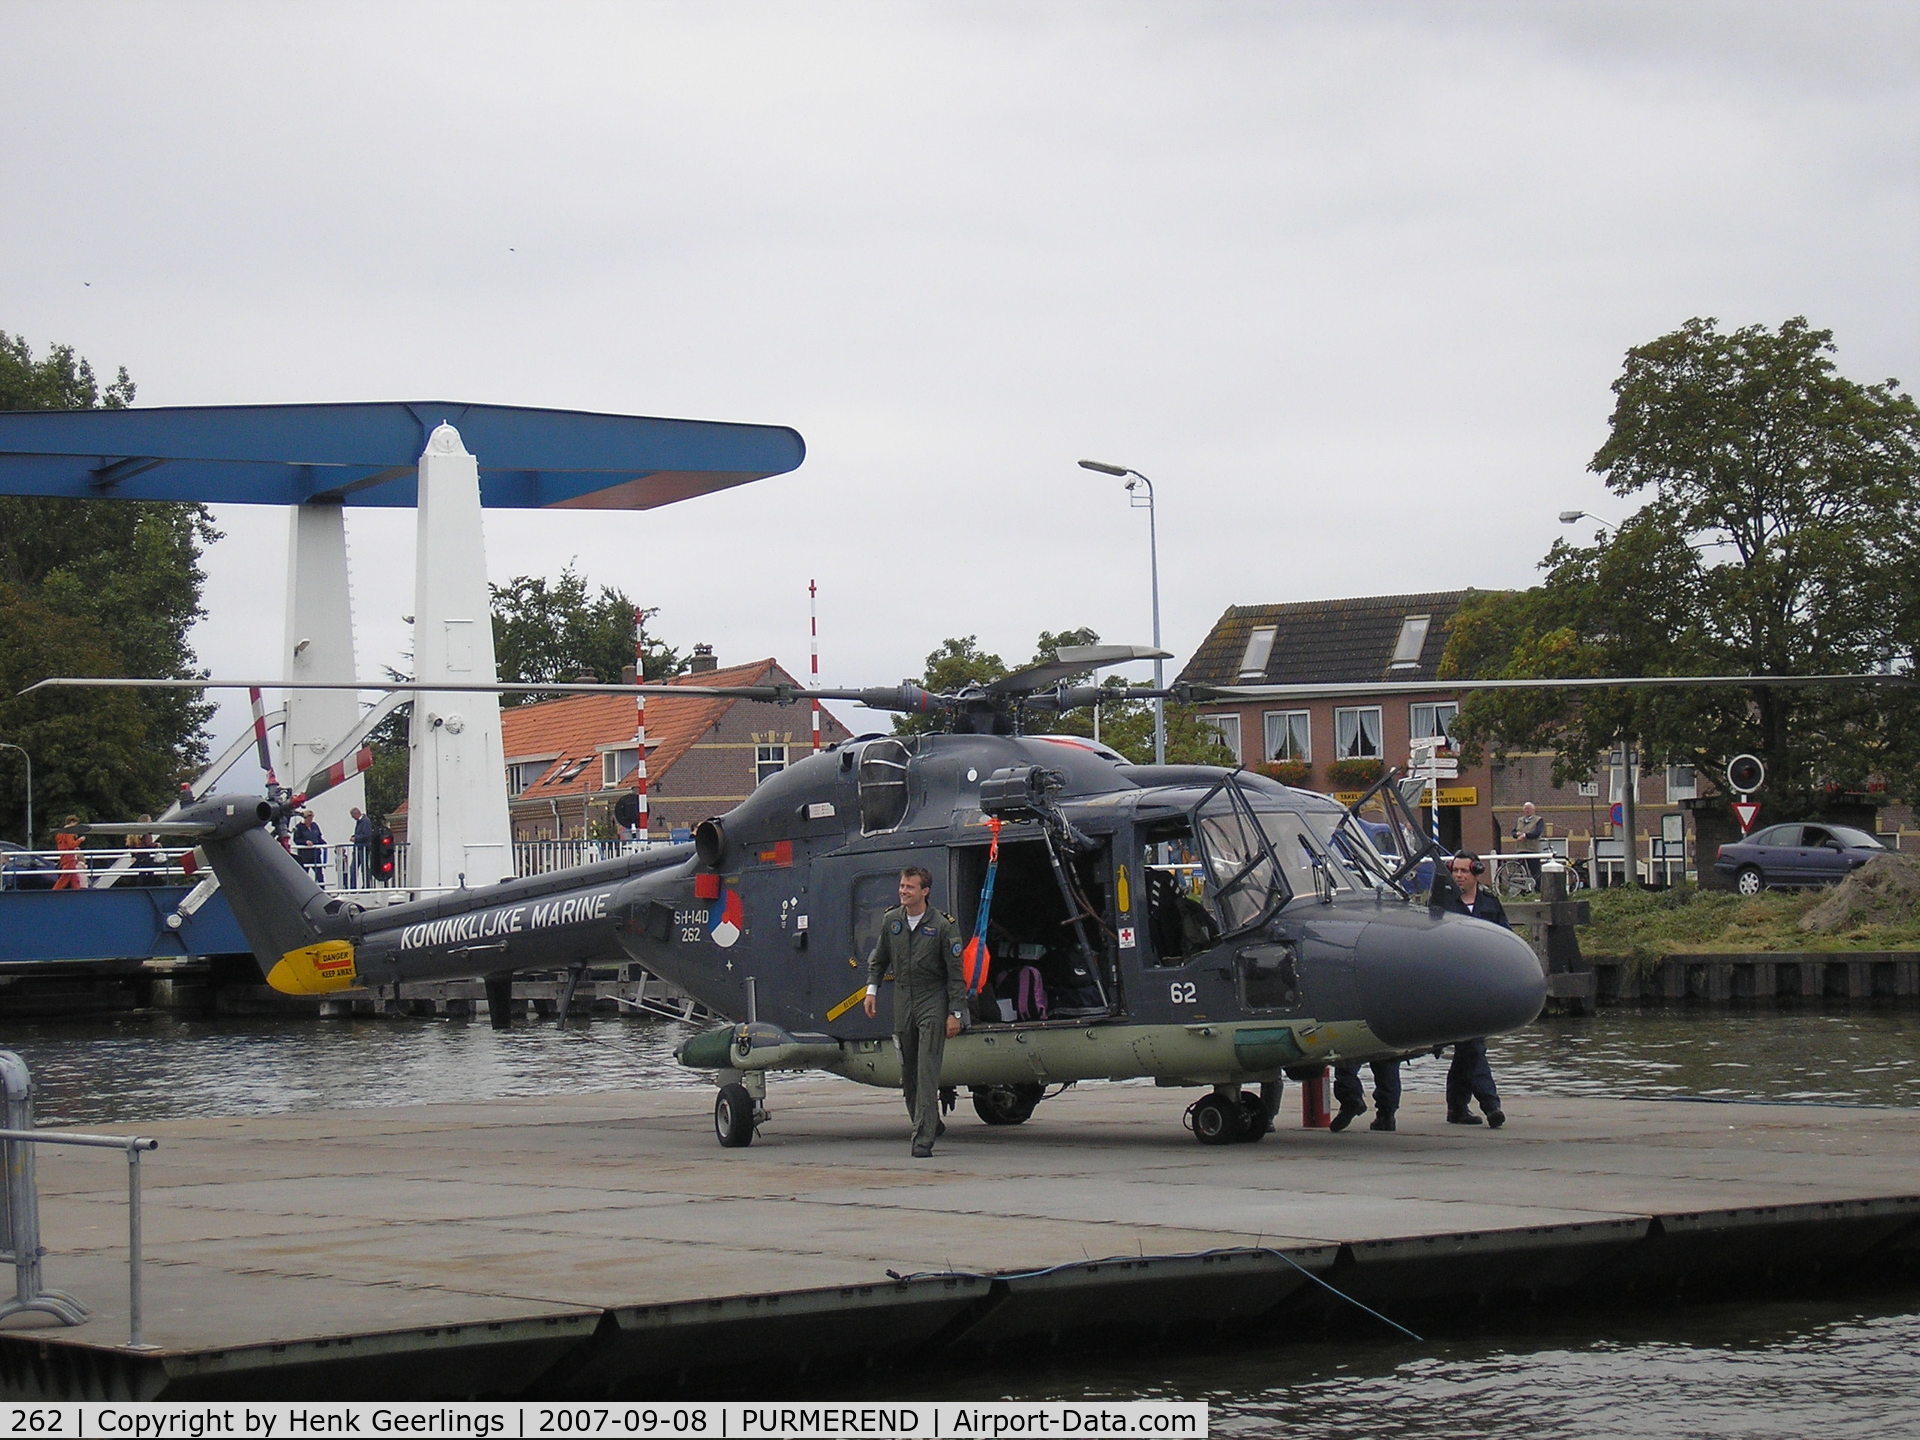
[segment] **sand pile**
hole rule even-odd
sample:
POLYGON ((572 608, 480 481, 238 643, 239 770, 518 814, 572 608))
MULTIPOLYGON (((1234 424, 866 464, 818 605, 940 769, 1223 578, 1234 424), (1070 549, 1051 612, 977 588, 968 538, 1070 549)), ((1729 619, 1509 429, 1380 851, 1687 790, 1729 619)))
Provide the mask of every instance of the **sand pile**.
POLYGON ((1832 890, 1798 921, 1801 931, 1834 934, 1846 932, 1865 926, 1908 923, 1920 914, 1920 859, 1896 853, 1875 857, 1832 890))

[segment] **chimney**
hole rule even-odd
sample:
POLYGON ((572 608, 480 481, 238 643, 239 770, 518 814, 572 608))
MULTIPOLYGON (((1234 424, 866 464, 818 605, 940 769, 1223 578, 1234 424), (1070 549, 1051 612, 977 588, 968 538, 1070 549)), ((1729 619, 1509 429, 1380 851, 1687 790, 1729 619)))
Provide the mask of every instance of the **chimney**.
POLYGON ((623 666, 621 672, 621 683, 627 685, 635 684, 637 676, 637 667, 630 663, 623 666))
POLYGON ((694 646, 689 662, 689 673, 696 674, 713 672, 719 667, 711 645, 704 643, 699 643, 694 646))

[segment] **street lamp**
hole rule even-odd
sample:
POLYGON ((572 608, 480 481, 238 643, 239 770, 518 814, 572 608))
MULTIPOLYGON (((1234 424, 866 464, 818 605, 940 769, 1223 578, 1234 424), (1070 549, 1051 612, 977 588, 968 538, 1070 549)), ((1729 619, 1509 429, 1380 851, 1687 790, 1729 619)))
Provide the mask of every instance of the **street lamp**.
POLYGON ((26 766, 26 848, 31 850, 34 846, 32 772, 30 755, 22 746, 6 742, 0 742, 0 749, 16 750, 21 754, 26 766))
MULTIPOLYGON (((1152 480, 1135 470, 1099 461, 1084 459, 1078 462, 1083 469, 1122 478, 1129 477, 1126 487, 1132 508, 1146 508, 1149 517, 1152 624, 1152 644, 1156 651, 1162 649, 1157 559, 1157 528, 1152 480), (1145 487, 1144 500, 1138 492, 1140 485, 1145 487)), ((1165 765, 1165 727, 1164 696, 1155 695, 1154 753, 1156 765, 1165 765)), ((1154 663, 1154 689, 1163 689, 1162 659, 1156 656, 1154 663)))
POLYGON ((1580 509, 1560 511, 1558 517, 1559 523, 1566 525, 1572 525, 1583 519, 1593 520, 1605 530, 1618 532, 1616 526, 1580 509))

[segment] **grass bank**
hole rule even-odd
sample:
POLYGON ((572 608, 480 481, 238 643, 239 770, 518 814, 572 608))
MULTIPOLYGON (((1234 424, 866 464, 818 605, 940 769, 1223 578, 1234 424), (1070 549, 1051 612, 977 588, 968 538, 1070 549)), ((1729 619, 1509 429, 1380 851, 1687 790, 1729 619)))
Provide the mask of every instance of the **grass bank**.
POLYGON ((1772 891, 1751 897, 1684 886, 1658 892, 1619 887, 1581 895, 1591 902, 1592 924, 1580 932, 1581 949, 1586 955, 1616 957, 1644 967, 1674 953, 1812 953, 1920 949, 1920 863, 1907 856, 1891 855, 1875 860, 1837 887, 1795 891, 1772 891))

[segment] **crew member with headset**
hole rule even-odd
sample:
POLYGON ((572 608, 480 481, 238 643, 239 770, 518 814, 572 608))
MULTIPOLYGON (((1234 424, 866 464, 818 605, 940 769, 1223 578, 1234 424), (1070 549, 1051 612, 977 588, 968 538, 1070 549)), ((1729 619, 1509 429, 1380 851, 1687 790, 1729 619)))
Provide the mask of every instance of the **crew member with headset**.
POLYGON ((877 1014, 879 984, 890 975, 895 982, 894 1031, 900 1058, 905 1105, 914 1123, 911 1152, 914 1158, 931 1157, 935 1140, 946 1128, 939 1118, 940 1077, 945 1041, 965 1028, 969 1003, 961 965, 963 942, 953 917, 930 909, 931 873, 917 866, 901 870, 898 885, 899 905, 884 913, 879 937, 868 960, 868 983, 863 1009, 869 1018, 877 1014))
MULTIPOLYGON (((1484 1123, 1468 1106, 1477 1100, 1490 1128, 1499 1129, 1506 1120, 1488 1062, 1485 1037, 1456 1042, 1445 1085, 1448 1123, 1474 1125, 1484 1123)), ((1500 899, 1479 883, 1486 870, 1482 858, 1473 851, 1463 850, 1452 856, 1448 864, 1449 885, 1436 885, 1433 900, 1434 909, 1475 917, 1511 929, 1500 899)))

